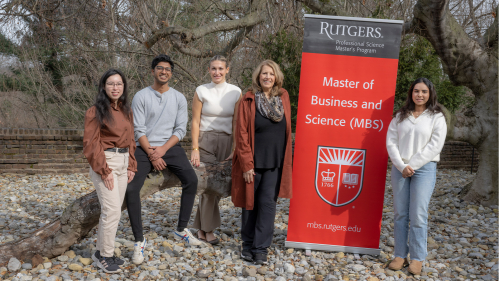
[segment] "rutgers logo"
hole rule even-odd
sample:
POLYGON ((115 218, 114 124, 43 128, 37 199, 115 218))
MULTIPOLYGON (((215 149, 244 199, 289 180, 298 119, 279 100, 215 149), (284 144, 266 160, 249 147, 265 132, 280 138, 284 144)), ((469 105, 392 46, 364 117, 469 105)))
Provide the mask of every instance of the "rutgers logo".
POLYGON ((363 173, 365 162, 365 150, 361 149, 342 148, 319 146, 318 149, 315 183, 316 190, 321 199, 333 206, 338 207, 346 205, 355 200, 359 195, 362 189, 363 181, 363 173))

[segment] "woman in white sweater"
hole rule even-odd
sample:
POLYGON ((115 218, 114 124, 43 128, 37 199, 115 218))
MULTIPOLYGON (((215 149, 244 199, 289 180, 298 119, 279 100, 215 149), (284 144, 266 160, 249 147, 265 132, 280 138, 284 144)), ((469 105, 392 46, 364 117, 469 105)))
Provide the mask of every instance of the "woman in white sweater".
MULTIPOLYGON (((194 166, 199 166, 200 162, 207 163, 215 163, 231 159, 234 149, 235 142, 233 139, 238 105, 241 95, 241 88, 226 82, 226 76, 229 71, 229 67, 227 59, 223 56, 217 55, 210 60, 209 65, 209 71, 212 82, 198 87, 194 96, 192 107, 192 124, 191 129, 193 149, 191 155, 191 161, 194 166)), ((213 232, 221 223, 218 203, 221 197, 209 194, 204 194, 200 196, 198 208, 193 227, 198 229, 198 239, 214 245, 220 241, 213 232)))
POLYGON ((395 113, 388 129, 386 144, 389 156, 393 164, 391 175, 391 180, 393 192, 394 212, 394 223, 395 257, 388 267, 393 270, 399 270, 408 264, 407 257, 410 252, 411 262, 407 270, 416 275, 421 273, 422 264, 427 255, 427 229, 428 207, 435 184, 436 178, 436 163, 440 160, 439 156, 445 141, 447 130, 446 121, 441 107, 437 101, 437 95, 433 84, 427 78, 418 78, 411 86, 404 106, 395 113))

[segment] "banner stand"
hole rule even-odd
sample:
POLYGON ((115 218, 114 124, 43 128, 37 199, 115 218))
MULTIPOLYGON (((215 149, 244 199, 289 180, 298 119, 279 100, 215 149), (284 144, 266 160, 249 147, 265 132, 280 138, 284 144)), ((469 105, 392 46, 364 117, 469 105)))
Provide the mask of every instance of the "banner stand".
POLYGON ((379 255, 388 155, 386 148, 386 137, 388 126, 392 119, 403 21, 317 15, 305 15, 304 35, 293 166, 293 197, 290 202, 287 237, 284 247, 360 254, 379 255))
POLYGON ((357 247, 345 246, 331 245, 323 244, 307 243, 299 242, 285 241, 285 247, 298 249, 313 250, 329 251, 336 252, 346 252, 356 254, 363 254, 375 256, 379 256, 381 249, 376 249, 357 247))

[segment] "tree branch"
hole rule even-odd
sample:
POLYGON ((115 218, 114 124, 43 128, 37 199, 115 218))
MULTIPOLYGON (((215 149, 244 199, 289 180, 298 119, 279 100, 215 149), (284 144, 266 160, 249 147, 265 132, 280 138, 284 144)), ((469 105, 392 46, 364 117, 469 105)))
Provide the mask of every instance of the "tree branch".
POLYGON ((413 21, 417 24, 417 29, 421 35, 428 39, 432 44, 442 61, 444 69, 453 83, 466 86, 472 90, 473 94, 477 95, 481 95, 488 91, 491 85, 497 84, 497 58, 491 59, 490 55, 482 48, 478 42, 470 38, 449 11, 449 0, 419 0, 414 9, 414 17, 413 21))
POLYGON ((301 2, 304 5, 310 9, 315 13, 326 15, 340 16, 347 15, 343 10, 339 9, 330 3, 330 1, 310 0, 297 0, 297 2, 301 2))
POLYGON ((235 20, 235 18, 231 15, 228 13, 226 9, 222 9, 219 5, 219 3, 215 1, 212 1, 217 8, 226 16, 231 20, 235 20))
POLYGON ((264 21, 264 15, 258 11, 266 1, 263 0, 259 0, 253 2, 249 13, 243 18, 234 20, 214 22, 192 29, 188 29, 180 26, 166 27, 153 33, 153 35, 143 44, 149 49, 161 39, 173 35, 179 35, 180 37, 181 43, 188 43, 196 40, 208 34, 217 32, 234 30, 238 29, 251 27, 264 21))
POLYGON ((412 20, 408 22, 405 22, 403 26, 402 33, 403 35, 408 34, 414 33, 416 29, 417 25, 415 24, 414 20, 412 20))
POLYGON ((480 40, 483 45, 487 47, 492 49, 492 50, 491 54, 496 56, 497 59, 498 51, 498 17, 499 7, 495 7, 496 14, 495 18, 493 22, 489 27, 482 38, 480 40))

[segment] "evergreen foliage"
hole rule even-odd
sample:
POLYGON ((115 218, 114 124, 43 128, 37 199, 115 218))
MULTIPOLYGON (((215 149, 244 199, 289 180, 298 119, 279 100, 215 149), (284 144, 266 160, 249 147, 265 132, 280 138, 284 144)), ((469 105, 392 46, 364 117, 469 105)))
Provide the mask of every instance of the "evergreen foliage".
POLYGON ((407 97, 407 92, 412 82, 420 77, 426 77, 434 84, 436 89, 439 103, 445 106, 450 112, 454 112, 462 106, 467 105, 473 100, 469 97, 466 97, 466 88, 462 86, 454 86, 442 69, 442 64, 438 55, 428 40, 421 37, 407 36, 403 41, 403 45, 400 50, 397 79, 394 111, 398 110, 404 103, 407 97))

